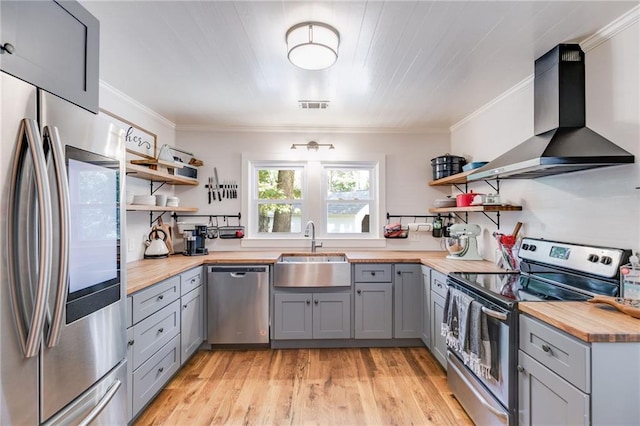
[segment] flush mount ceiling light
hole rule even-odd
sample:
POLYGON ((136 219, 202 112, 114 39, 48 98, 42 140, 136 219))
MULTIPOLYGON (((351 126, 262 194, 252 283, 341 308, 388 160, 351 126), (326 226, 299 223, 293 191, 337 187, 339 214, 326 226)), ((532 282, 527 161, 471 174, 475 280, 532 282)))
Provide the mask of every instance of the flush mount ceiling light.
POLYGON ((320 147, 325 146, 329 148, 330 150, 335 149, 334 145, 332 144, 320 144, 314 141, 311 141, 305 144, 292 144, 292 145, 290 149, 297 149, 298 146, 305 147, 310 151, 318 151, 320 147))
POLYGON ((338 48, 340 39, 338 31, 334 28, 326 24, 318 22, 304 22, 293 26, 287 31, 286 36, 288 59, 295 65, 303 69, 310 70, 319 70, 327 68, 331 66, 336 62, 338 54, 338 48))

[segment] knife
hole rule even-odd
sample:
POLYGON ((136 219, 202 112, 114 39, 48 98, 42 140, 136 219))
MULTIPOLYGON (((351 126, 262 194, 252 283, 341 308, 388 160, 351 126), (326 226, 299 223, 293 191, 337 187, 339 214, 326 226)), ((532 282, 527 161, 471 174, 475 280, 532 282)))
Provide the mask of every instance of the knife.
POLYGON ((212 179, 210 176, 208 179, 208 186, 207 184, 208 192, 208 204, 211 204, 212 200, 212 188, 211 190, 212 184, 212 179))
POLYGON ((215 186, 216 186, 218 194, 219 201, 223 201, 222 200, 220 189, 220 186, 217 169, 218 168, 214 167, 215 186))

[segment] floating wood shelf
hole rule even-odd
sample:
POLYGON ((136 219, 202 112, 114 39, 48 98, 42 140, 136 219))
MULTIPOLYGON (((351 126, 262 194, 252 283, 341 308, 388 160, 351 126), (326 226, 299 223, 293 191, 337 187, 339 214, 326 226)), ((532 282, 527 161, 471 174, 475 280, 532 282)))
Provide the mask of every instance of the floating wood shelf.
POLYGON ((467 184, 467 177, 476 170, 470 170, 468 171, 459 173, 443 178, 435 180, 429 181, 429 186, 441 186, 459 184, 467 184))
POLYGON ((478 205, 480 206, 456 207, 432 208, 428 209, 430 213, 442 213, 475 212, 489 212, 512 211, 521 211, 523 206, 505 205, 478 205))
POLYGON ((197 186, 198 182, 197 180, 169 174, 165 172, 154 170, 144 166, 128 163, 126 164, 126 174, 137 178, 146 179, 155 182, 165 182, 174 185, 188 185, 197 186))
POLYGON ((165 206, 143 205, 133 205, 129 204, 125 206, 127 211, 138 211, 161 212, 197 212, 199 208, 193 207, 175 207, 165 206))
POLYGON ((130 163, 136 165, 142 165, 155 166, 160 165, 172 168, 183 168, 184 166, 182 163, 174 161, 168 161, 157 159, 147 159, 143 160, 131 160, 130 163))

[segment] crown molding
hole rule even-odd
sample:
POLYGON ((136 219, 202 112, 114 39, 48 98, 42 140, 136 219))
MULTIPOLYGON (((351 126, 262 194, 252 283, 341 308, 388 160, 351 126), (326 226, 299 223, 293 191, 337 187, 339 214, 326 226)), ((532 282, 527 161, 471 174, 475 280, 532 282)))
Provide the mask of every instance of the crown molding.
POLYGON ((347 133, 352 134, 435 134, 440 135, 444 134, 448 135, 451 132, 446 128, 377 128, 355 127, 325 127, 319 128, 292 126, 222 126, 200 125, 177 125, 175 128, 176 132, 227 133, 225 132, 250 133, 289 133, 306 134, 310 133, 327 134, 343 134, 347 133))
POLYGON ((640 21, 640 5, 638 5, 620 17, 598 31, 581 42, 580 45, 583 51, 587 52, 593 49, 612 38, 632 25, 640 21))
POLYGON ((151 117, 160 123, 174 130, 176 129, 176 124, 171 121, 148 107, 132 98, 123 92, 114 87, 102 80, 100 80, 100 88, 104 90, 109 92, 124 102, 128 104, 132 107, 138 110, 151 117))

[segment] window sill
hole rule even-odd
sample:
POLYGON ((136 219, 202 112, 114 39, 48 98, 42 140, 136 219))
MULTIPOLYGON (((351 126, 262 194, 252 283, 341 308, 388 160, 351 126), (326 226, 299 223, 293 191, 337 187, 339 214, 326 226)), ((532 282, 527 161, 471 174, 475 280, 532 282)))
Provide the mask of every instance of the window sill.
MULTIPOLYGON (((243 238, 240 246, 248 248, 281 248, 308 249, 311 243, 310 239, 258 238, 243 238)), ((322 249, 345 248, 383 248, 387 246, 387 242, 385 238, 373 239, 355 239, 357 238, 343 239, 319 238, 316 241, 323 244, 322 249)))

